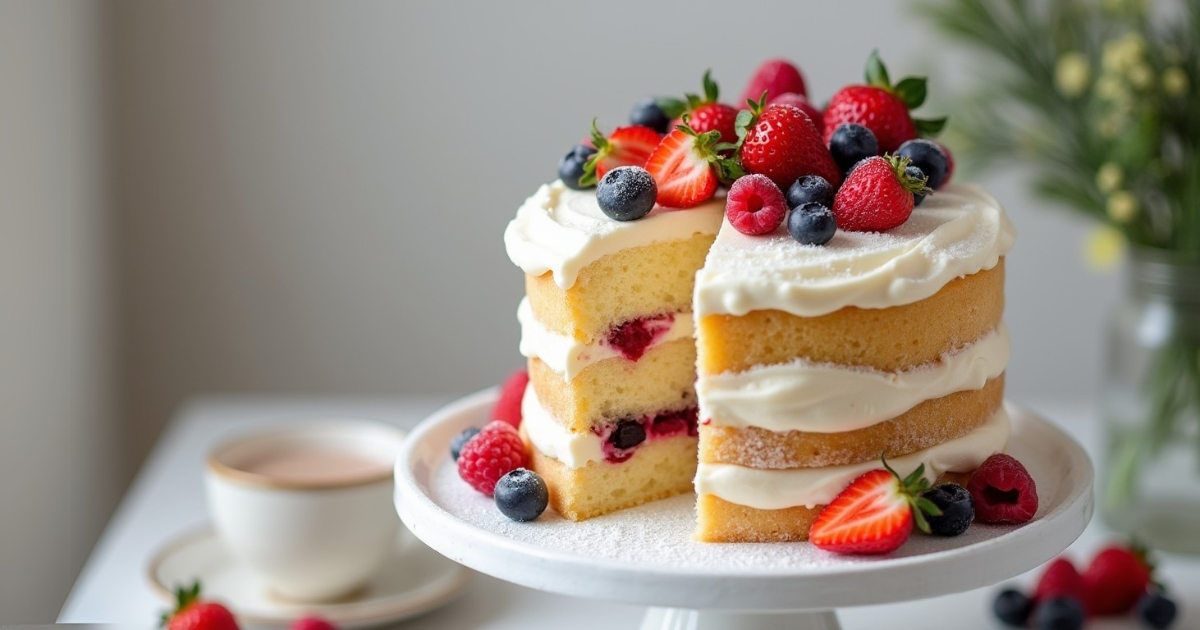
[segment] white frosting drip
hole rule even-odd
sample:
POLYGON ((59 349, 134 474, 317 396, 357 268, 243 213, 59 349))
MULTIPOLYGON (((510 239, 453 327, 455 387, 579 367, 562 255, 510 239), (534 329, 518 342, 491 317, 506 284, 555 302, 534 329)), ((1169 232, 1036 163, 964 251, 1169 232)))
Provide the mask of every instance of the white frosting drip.
POLYGON ((951 280, 994 267, 1013 244, 1015 233, 999 202, 976 186, 950 185, 931 194, 903 225, 883 233, 837 231, 833 239, 825 246, 807 246, 796 243, 783 228, 768 236, 745 236, 725 223, 698 276, 693 309, 698 317, 714 314, 744 315, 755 310, 778 309, 804 318, 828 314, 850 305, 862 308, 884 308, 916 302, 933 295, 951 280))
POLYGON ((857 430, 894 418, 925 401, 961 391, 978 390, 1005 370, 1010 354, 1010 342, 1007 328, 1002 322, 996 330, 966 347, 942 356, 940 360, 908 371, 890 372, 800 361, 784 364, 755 367, 740 373, 728 373, 700 378, 696 384, 701 418, 719 425, 741 428, 754 426, 776 432, 797 431, 833 433, 857 430))
POLYGON ((604 461, 604 456, 601 440, 594 433, 575 433, 557 422, 541 404, 532 386, 527 386, 522 402, 522 426, 526 435, 535 448, 543 454, 557 460, 572 469, 580 468, 592 461, 604 461))
POLYGON ((656 206, 649 215, 637 221, 621 222, 608 218, 599 208, 594 190, 577 191, 566 187, 560 180, 541 186, 521 207, 506 229, 504 239, 508 257, 528 275, 539 276, 549 271, 560 288, 566 289, 574 284, 581 269, 601 258, 627 248, 649 245, 656 242, 685 239, 695 234, 716 234, 721 224, 724 213, 724 197, 718 197, 693 208, 676 210, 656 206))
MULTIPOLYGON (((750 468, 731 464, 699 464, 694 486, 698 494, 712 494, 728 502, 764 510, 780 509, 797 506, 813 507, 829 503, 856 478, 864 473, 881 467, 879 460, 859 464, 840 466, 774 470, 750 468)), ((925 464, 925 475, 931 482, 944 472, 971 472, 990 456, 1004 449, 1010 433, 1010 420, 1003 408, 986 423, 965 436, 887 462, 902 478, 913 472, 921 464, 925 464)))
MULTIPOLYGON (((597 362, 621 356, 620 352, 609 345, 603 340, 590 344, 583 343, 573 338, 551 331, 535 319, 527 298, 523 298, 516 313, 521 326, 520 352, 524 357, 540 359, 567 381, 574 379, 583 369, 597 362)), ((646 349, 652 348, 660 344, 693 336, 694 325, 691 313, 675 313, 671 321, 664 320, 660 322, 664 329, 646 349)))

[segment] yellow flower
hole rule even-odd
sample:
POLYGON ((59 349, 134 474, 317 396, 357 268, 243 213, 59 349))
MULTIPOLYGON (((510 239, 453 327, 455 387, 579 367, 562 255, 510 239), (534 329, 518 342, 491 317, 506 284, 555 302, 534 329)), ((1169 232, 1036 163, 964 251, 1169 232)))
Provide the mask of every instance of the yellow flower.
POLYGON ((1136 197, 1128 191, 1121 190, 1112 193, 1108 198, 1106 205, 1106 212, 1111 219, 1119 223, 1126 223, 1131 220, 1136 216, 1138 209, 1138 205, 1136 197))
POLYGON ((1107 194, 1116 190, 1121 184, 1123 180, 1123 172, 1120 166, 1111 162, 1105 162, 1098 170, 1096 174, 1096 184, 1101 191, 1107 194))
POLYGON ((1131 93, 1120 77, 1112 74, 1104 74, 1097 80, 1095 88, 1097 96, 1101 99, 1115 103, 1121 103, 1126 102, 1131 99, 1131 93))
POLYGON ((1124 253, 1125 245, 1125 240, 1121 232, 1111 226, 1105 225, 1097 228, 1087 237, 1084 246, 1085 259, 1089 267, 1096 271, 1110 271, 1115 268, 1124 253))
POLYGON ((1102 50, 1102 67, 1107 71, 1119 74, 1123 74, 1127 72, 1135 65, 1142 61, 1146 48, 1145 40, 1137 33, 1130 33, 1125 36, 1105 43, 1102 50))
POLYGON ((1055 69, 1055 83, 1060 93, 1069 98, 1075 98, 1085 93, 1091 78, 1091 69, 1087 58, 1084 54, 1077 52, 1068 52, 1058 59, 1055 69))
POLYGON ((1128 72, 1128 76, 1132 85, 1138 89, 1144 90, 1152 86, 1154 82, 1154 74, 1152 69, 1146 62, 1139 62, 1131 67, 1128 72))
POLYGON ((1187 93, 1189 85, 1188 77, 1184 70, 1179 67, 1170 67, 1165 70, 1162 77, 1162 85, 1164 93, 1170 96, 1181 96, 1187 93))

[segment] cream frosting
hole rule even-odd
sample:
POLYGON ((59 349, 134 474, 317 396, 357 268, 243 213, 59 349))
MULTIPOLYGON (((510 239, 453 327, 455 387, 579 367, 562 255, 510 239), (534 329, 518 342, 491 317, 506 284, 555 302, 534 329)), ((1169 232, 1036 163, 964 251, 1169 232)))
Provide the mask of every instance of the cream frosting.
POLYGON ((601 441, 598 436, 590 432, 584 433, 573 432, 557 422, 539 401, 532 386, 528 386, 522 400, 522 427, 530 442, 541 453, 557 460, 572 469, 580 468, 592 461, 604 461, 604 454, 601 441))
POLYGON ((825 246, 807 246, 796 243, 783 228, 767 236, 746 236, 724 223, 697 279, 693 310, 698 317, 714 314, 741 316, 755 310, 778 309, 804 318, 824 315, 845 307, 886 308, 915 302, 930 297, 953 279, 994 267, 1013 245, 1015 231, 998 201, 975 185, 949 185, 928 196, 903 225, 883 233, 868 233, 839 230, 825 246))
MULTIPOLYGON (((728 502, 764 510, 771 510, 799 506, 812 507, 829 503, 856 478, 869 470, 880 468, 880 461, 871 461, 853 465, 775 470, 757 469, 730 464, 700 463, 695 480, 697 494, 712 494, 728 502)), ((912 454, 887 460, 889 464, 902 477, 912 473, 921 464, 925 464, 925 475, 931 482, 944 472, 971 472, 990 456, 1004 449, 1010 433, 1010 420, 1003 407, 985 424, 964 436, 912 454)))
POLYGON ((942 356, 940 360, 906 371, 890 372, 803 361, 755 367, 743 372, 700 377, 696 385, 701 417, 715 424, 740 428, 753 426, 776 432, 797 431, 833 433, 857 430, 894 418, 925 401, 961 391, 977 390, 1004 371, 1010 357, 1010 341, 1007 327, 1001 322, 997 329, 970 345, 942 356))
POLYGON ((685 239, 695 234, 715 234, 720 228, 724 213, 724 197, 718 197, 690 209, 671 209, 657 206, 645 217, 637 221, 621 222, 607 217, 599 208, 594 190, 579 191, 568 188, 559 180, 542 186, 518 209, 517 215, 505 230, 504 239, 508 257, 528 275, 539 276, 549 271, 560 288, 567 289, 574 284, 581 269, 603 257, 628 248, 648 245, 656 242, 685 239))
MULTIPOLYGON (((518 319, 521 325, 521 337, 519 347, 521 354, 528 358, 538 358, 567 381, 574 379, 583 369, 597 362, 621 356, 620 352, 602 340, 588 344, 550 330, 535 319, 527 297, 522 299, 517 312, 518 319)), ((669 321, 661 321, 663 329, 647 348, 648 349, 667 342, 691 337, 694 330, 693 318, 690 312, 675 313, 669 321)))

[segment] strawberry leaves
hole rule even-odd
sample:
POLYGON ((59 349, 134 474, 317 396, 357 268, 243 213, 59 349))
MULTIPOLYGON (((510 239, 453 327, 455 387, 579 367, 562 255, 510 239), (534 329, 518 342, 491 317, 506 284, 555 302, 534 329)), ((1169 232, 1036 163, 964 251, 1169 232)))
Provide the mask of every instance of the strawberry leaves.
MULTIPOLYGON (((902 101, 907 109, 912 110, 921 106, 928 96, 927 77, 905 77, 895 84, 891 83, 887 69, 876 49, 869 55, 864 72, 867 85, 885 90, 893 94, 902 101)), ((934 137, 941 132, 947 121, 946 117, 929 119, 911 119, 921 137, 934 137)))
POLYGON ((886 453, 882 453, 881 458, 884 469, 893 475, 899 484, 899 493, 911 506, 915 526, 928 535, 931 531, 926 515, 933 516, 942 516, 942 509, 921 494, 930 488, 930 484, 925 475, 925 467, 924 463, 906 477, 902 478, 887 462, 886 453))

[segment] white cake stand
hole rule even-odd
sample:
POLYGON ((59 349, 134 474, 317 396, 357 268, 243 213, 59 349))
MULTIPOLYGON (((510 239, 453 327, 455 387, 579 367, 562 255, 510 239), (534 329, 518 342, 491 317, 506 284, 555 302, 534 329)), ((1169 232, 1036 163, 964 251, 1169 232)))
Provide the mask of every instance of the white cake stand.
POLYGON ((934 597, 995 584, 1036 567, 1065 549, 1082 533, 1093 512, 1091 462, 1078 444, 1045 420, 1009 403, 1013 432, 1008 451, 1025 464, 1038 484, 1040 507, 1035 520, 1017 527, 974 525, 964 536, 946 539, 915 534, 900 550, 883 557, 837 556, 804 543, 720 544, 693 542, 694 496, 676 497, 578 523, 566 521, 550 510, 532 523, 514 523, 500 514, 490 499, 475 492, 459 479, 447 452, 450 439, 466 427, 483 425, 496 395, 493 389, 465 397, 433 414, 412 432, 396 464, 396 506, 401 519, 420 540, 454 561, 509 582, 566 595, 649 606, 642 630, 764 630, 768 629, 835 630, 840 627, 833 609, 934 597))

